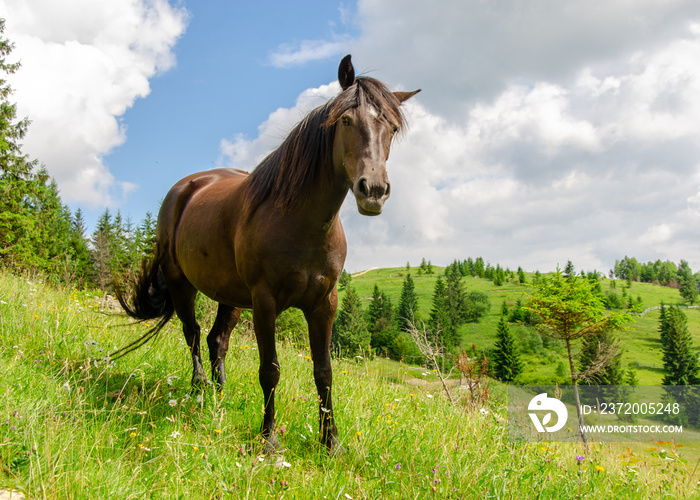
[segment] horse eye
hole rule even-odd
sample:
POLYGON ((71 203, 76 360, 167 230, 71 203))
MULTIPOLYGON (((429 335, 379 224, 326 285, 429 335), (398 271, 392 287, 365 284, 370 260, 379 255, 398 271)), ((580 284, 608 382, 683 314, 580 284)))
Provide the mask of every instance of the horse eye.
POLYGON ((396 126, 394 126, 392 130, 392 134, 393 132, 394 134, 398 132, 399 128, 396 126))
POLYGON ((342 125, 347 126, 351 125, 352 124, 352 120, 347 116, 343 116, 341 119, 341 121, 342 125))

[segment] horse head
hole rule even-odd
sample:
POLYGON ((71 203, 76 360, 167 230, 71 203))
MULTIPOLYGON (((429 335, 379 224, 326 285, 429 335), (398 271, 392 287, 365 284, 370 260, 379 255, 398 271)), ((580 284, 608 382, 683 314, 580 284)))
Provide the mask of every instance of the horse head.
POLYGON ((357 202, 358 210, 361 214, 370 216, 379 215, 391 191, 386 169, 386 165, 393 137, 401 128, 404 122, 400 107, 402 103, 420 91, 408 92, 391 92, 379 81, 366 77, 356 77, 349 54, 341 61, 338 72, 339 82, 343 91, 336 99, 334 123, 336 127, 333 145, 333 161, 336 172, 345 176, 357 202))

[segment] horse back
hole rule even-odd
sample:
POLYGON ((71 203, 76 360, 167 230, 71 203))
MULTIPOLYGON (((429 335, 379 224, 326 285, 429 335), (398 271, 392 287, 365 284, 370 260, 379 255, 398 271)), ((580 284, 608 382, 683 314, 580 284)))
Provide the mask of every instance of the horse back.
POLYGON ((215 300, 216 289, 226 285, 210 279, 212 269, 219 269, 218 276, 226 275, 228 280, 236 282, 233 247, 233 243, 243 203, 242 183, 248 176, 247 172, 234 169, 214 169, 193 174, 182 179, 173 186, 165 197, 160 209, 157 228, 158 243, 166 257, 164 264, 166 279, 170 276, 172 281, 185 279, 215 300), (221 265, 228 264, 226 272, 222 274, 221 265))

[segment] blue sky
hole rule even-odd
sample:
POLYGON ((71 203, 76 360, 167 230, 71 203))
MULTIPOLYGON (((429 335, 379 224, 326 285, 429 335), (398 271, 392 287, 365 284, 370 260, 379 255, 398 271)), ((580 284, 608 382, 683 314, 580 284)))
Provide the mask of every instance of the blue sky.
POLYGON ((20 116, 29 116, 32 122, 23 150, 48 168, 71 207, 85 210, 91 223, 107 206, 139 221, 147 210, 154 211, 171 185, 189 173, 218 166, 252 169, 305 113, 337 93, 336 72, 340 57, 351 52, 357 71, 370 74, 398 90, 424 89, 405 106, 410 130, 393 148, 388 167, 393 193, 380 218, 361 217, 350 199, 341 211, 349 246, 347 270, 420 263, 423 257, 443 266, 456 258, 481 256, 504 267, 549 270, 571 259, 579 269, 608 271, 625 254, 644 260, 688 260, 695 271, 700 268, 700 4, 695 0, 609 0, 592 8, 586 0, 504 0, 496 3, 477 0, 362 0, 343 2, 254 2, 138 0, 0 0, 8 37, 23 68, 11 79, 20 116))
POLYGON ((105 163, 120 181, 134 183, 139 186, 122 209, 136 215, 157 210, 159 200, 174 182, 192 172, 221 165, 220 140, 236 134, 256 135, 257 127, 277 108, 289 106, 303 90, 332 80, 337 69, 337 58, 281 69, 271 63, 271 55, 286 43, 309 39, 323 39, 338 30, 348 34, 351 27, 341 23, 340 5, 332 2, 306 2, 299 4, 272 1, 252 2, 187 2, 187 29, 173 48, 177 62, 176 66, 151 80, 151 91, 147 98, 138 100, 120 119, 127 128, 128 140, 105 158, 105 163))

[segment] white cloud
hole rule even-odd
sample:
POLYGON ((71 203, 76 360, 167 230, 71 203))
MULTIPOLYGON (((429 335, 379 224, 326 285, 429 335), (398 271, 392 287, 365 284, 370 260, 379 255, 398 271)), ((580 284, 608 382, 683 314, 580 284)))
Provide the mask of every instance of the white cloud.
POLYGON ((283 44, 270 54, 269 61, 273 66, 283 68, 303 64, 312 61, 327 59, 333 57, 343 54, 347 47, 350 39, 346 36, 334 36, 332 41, 320 40, 304 40, 300 42, 283 44))
POLYGON ((271 113, 267 120, 258 127, 258 136, 251 140, 240 133, 231 140, 223 138, 220 142, 221 155, 219 163, 236 168, 250 171, 282 142, 291 128, 313 109, 321 105, 341 90, 338 83, 334 82, 317 88, 307 89, 298 97, 294 106, 290 108, 281 108, 271 113))
POLYGON ((398 84, 422 87, 427 90, 421 98, 431 111, 453 118, 463 116, 476 101, 490 102, 514 83, 543 81, 567 86, 583 67, 612 64, 616 66, 631 54, 652 51, 682 37, 692 37, 700 15, 700 3, 693 0, 610 0, 592 7, 588 1, 541 0, 485 2, 481 0, 441 0, 434 2, 419 0, 359 0, 357 20, 362 32, 353 47, 354 59, 365 67, 382 68, 382 77, 398 84))
POLYGON ((51 175, 57 180, 64 201, 80 202, 95 206, 110 204, 113 197, 123 197, 134 187, 133 183, 117 182, 101 159, 126 139, 126 129, 118 119, 138 99, 150 93, 149 78, 170 68, 174 64, 173 45, 185 29, 187 14, 184 9, 171 6, 166 0, 113 0, 109 2, 97 2, 90 0, 71 0, 59 2, 48 0, 27 0, 20 2, 0 0, 0 10, 6 18, 5 36, 16 44, 12 56, 22 62, 22 68, 9 79, 14 89, 20 117, 29 116, 32 122, 24 143, 23 151, 45 163, 51 175))
MULTIPOLYGON (((393 146, 388 165, 393 194, 380 218, 368 218, 358 215, 351 199, 341 211, 348 239, 348 266, 350 270, 418 262, 424 257, 445 265, 453 259, 481 256, 506 266, 548 270, 571 259, 577 266, 606 272, 618 257, 631 254, 642 260, 695 258, 700 232, 691 228, 698 227, 700 180, 698 107, 700 103, 700 35, 696 33, 615 60, 617 65, 581 65, 568 81, 510 82, 498 93, 465 106, 465 114, 442 113, 423 98, 446 87, 429 88, 405 105, 410 129, 405 138, 393 146)), ((310 107, 297 106, 278 110, 260 128, 260 136, 249 140, 239 137, 232 143, 239 152, 228 155, 233 159, 245 157, 248 169, 281 140, 284 131, 310 107)), ((337 93, 337 84, 304 93, 325 98, 337 93)), ((691 266, 700 266, 698 259, 691 266)))

